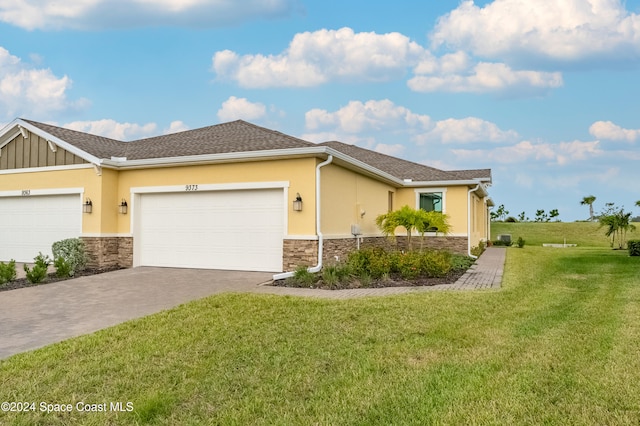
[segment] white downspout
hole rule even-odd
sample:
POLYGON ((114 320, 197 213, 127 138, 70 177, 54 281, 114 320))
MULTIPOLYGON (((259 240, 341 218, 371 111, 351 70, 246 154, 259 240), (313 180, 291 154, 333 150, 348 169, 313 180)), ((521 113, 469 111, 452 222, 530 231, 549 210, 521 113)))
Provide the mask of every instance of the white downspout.
POLYGON ((479 257, 472 254, 471 253, 471 193, 476 191, 480 188, 480 184, 478 183, 475 188, 472 189, 468 191, 468 204, 467 202, 468 210, 467 214, 468 218, 467 230, 468 250, 468 256, 474 259, 476 259, 479 257))
MULTIPOLYGON (((333 161, 333 156, 329 154, 327 160, 317 165, 316 170, 316 231, 318 238, 318 264, 315 266, 307 268, 309 272, 314 273, 318 272, 322 269, 323 263, 322 259, 323 255, 323 235, 321 231, 321 190, 320 169, 333 161)), ((288 278, 294 275, 294 272, 286 272, 284 273, 273 275, 273 280, 279 280, 288 278)))

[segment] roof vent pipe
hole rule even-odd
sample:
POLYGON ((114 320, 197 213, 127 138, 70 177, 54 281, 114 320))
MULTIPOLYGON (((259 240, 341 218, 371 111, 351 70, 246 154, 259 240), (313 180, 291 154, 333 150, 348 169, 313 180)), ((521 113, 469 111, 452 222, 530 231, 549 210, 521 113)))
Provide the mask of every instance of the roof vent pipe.
MULTIPOLYGON (((314 273, 319 272, 322 268, 323 264, 322 260, 323 254, 323 235, 321 229, 321 178, 320 169, 333 161, 333 156, 329 154, 327 160, 317 165, 316 170, 316 231, 318 238, 318 265, 308 268, 308 272, 314 273)), ((285 279, 294 275, 294 272, 286 272, 284 273, 273 275, 273 280, 285 279)))

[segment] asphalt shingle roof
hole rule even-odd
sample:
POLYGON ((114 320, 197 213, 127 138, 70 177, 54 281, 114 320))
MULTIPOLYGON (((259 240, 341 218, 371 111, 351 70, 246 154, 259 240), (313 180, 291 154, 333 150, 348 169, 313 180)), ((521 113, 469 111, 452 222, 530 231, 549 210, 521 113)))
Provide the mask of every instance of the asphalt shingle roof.
POLYGON ((484 178, 491 179, 491 169, 445 171, 417 163, 390 156, 355 146, 335 141, 325 142, 320 144, 334 149, 400 179, 410 179, 414 181, 438 181, 467 180, 484 178))
POLYGON ((240 120, 172 134, 125 142, 29 120, 23 120, 51 134, 100 159, 109 159, 113 157, 125 157, 129 160, 150 159, 199 155, 288 149, 321 146, 326 146, 400 179, 410 179, 414 181, 447 181, 481 179, 491 179, 491 169, 445 171, 340 142, 334 141, 316 144, 240 120))

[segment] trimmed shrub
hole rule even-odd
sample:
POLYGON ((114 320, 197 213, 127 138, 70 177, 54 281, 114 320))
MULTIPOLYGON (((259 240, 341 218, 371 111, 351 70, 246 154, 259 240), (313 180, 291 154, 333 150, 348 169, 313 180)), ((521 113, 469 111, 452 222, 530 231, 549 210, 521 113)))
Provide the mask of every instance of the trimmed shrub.
POLYGON ((452 257, 450 253, 445 251, 428 251, 422 253, 421 260, 421 272, 428 277, 433 278, 445 277, 452 269, 452 257))
POLYGON ((85 269, 87 261, 84 242, 78 238, 72 238, 59 241, 53 243, 52 247, 52 251, 54 258, 63 269, 61 272, 57 270, 57 274, 59 277, 68 276, 74 276, 76 271, 80 271, 85 269), (65 262, 58 262, 58 258, 62 258, 65 262), (67 275, 63 274, 67 271, 67 275), (64 271, 66 267, 68 270, 64 271))
POLYGON ((451 261, 452 266, 452 270, 457 271, 465 271, 471 267, 475 263, 474 259, 468 256, 457 254, 452 254, 451 261))
POLYGON ((346 265, 329 265, 322 268, 322 279, 323 283, 331 288, 335 288, 339 284, 346 280, 350 276, 349 269, 346 265))
POLYGON ((421 253, 412 251, 401 254, 399 257, 398 267, 398 271, 403 279, 408 279, 406 280, 414 279, 420 276, 422 272, 423 263, 421 253))
MULTIPOLYGON (((477 246, 471 248, 471 254, 477 257, 478 257, 484 252, 486 248, 486 244, 485 242, 481 240, 477 246)), ((490 243, 490 242, 491 241, 487 242, 490 243)))
POLYGON ((640 256, 640 240, 628 240, 627 243, 628 248, 630 256, 640 256))
POLYGON ((509 241, 498 240, 494 240, 492 243, 493 246, 511 246, 511 242, 509 241))
POLYGON ((13 259, 6 264, 4 262, 0 262, 0 285, 10 282, 15 280, 17 275, 16 270, 16 263, 13 259))
POLYGON ((34 264, 33 268, 29 268, 25 263, 24 270, 28 281, 34 284, 42 282, 46 279, 48 267, 51 263, 51 261, 48 255, 44 255, 40 252, 34 259, 34 264))
POLYGON ((516 217, 510 216, 505 219, 505 222, 510 223, 516 223, 519 221, 515 218, 516 217))
POLYGON ((516 240, 515 246, 518 248, 523 248, 525 245, 525 241, 522 237, 518 237, 517 242, 516 240))
POLYGON ((296 268, 296 269, 292 278, 293 282, 303 286, 310 286, 315 283, 317 279, 316 275, 308 271, 308 268, 305 266, 300 266, 296 268))
POLYGON ((60 278, 64 278, 69 277, 74 275, 73 270, 70 264, 62 257, 57 257, 53 263, 56 270, 56 276, 60 278))

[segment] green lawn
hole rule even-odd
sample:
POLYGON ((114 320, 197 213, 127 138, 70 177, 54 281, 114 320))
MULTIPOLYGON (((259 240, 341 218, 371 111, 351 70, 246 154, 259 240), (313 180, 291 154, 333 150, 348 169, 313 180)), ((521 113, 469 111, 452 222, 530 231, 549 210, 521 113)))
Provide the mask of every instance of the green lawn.
POLYGON ((340 301, 314 300, 302 298, 231 294, 216 296, 103 331, 0 361, 0 401, 27 401, 55 403, 132 402, 133 412, 44 414, 40 412, 0 413, 0 424, 97 424, 238 424, 498 424, 640 424, 640 259, 605 248, 552 249, 528 246, 523 249, 509 248, 503 286, 500 291, 440 292, 340 301))
MULTIPOLYGON (((499 234, 511 234, 514 242, 521 236, 525 241, 527 245, 533 245, 540 246, 545 243, 563 243, 565 238, 568 244, 577 244, 582 247, 610 247, 610 239, 604 235, 607 228, 601 228, 599 223, 595 222, 557 222, 539 223, 533 222, 513 223, 491 222, 491 239, 495 240, 499 234)), ((640 238, 640 228, 636 231, 628 234, 629 239, 636 238, 640 238)))

